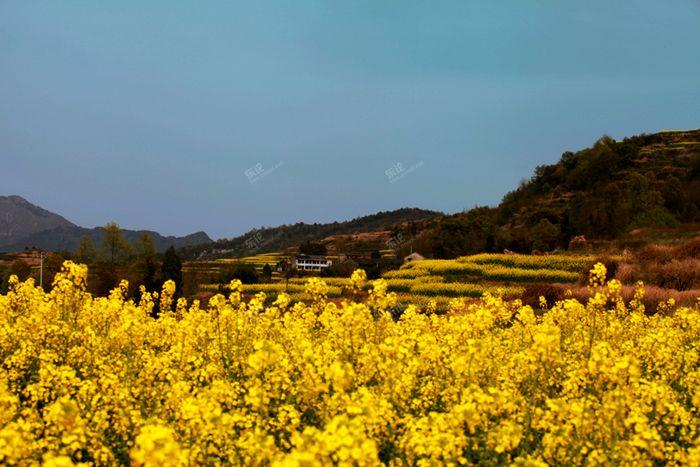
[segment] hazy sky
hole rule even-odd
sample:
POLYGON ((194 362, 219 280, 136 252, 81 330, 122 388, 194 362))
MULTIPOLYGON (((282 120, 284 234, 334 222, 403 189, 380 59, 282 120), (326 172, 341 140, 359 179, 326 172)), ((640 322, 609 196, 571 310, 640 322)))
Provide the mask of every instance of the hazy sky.
POLYGON ((114 219, 126 228, 147 228, 178 235, 205 229, 213 238, 228 237, 262 225, 340 220, 407 205, 452 212, 479 204, 495 204, 538 164, 556 162, 563 151, 584 148, 606 132, 616 138, 656 130, 700 127, 700 1, 689 1, 466 1, 170 1, 0 1, 0 194, 18 194, 81 225, 96 226, 114 219))

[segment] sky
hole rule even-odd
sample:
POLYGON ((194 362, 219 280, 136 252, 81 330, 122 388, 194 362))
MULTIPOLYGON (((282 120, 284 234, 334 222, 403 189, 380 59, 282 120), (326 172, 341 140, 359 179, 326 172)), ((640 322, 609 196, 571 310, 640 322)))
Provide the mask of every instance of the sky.
POLYGON ((234 237, 253 228, 299 222, 329 222, 407 206, 453 213, 478 205, 495 205, 538 165, 556 162, 564 151, 586 148, 605 133, 615 138, 662 130, 700 128, 700 1, 563 1, 559 0, 447 1, 171 1, 52 1, 0 0, 0 195, 18 194, 87 228, 115 221, 125 228, 155 230, 172 236, 203 230, 214 238, 234 237))

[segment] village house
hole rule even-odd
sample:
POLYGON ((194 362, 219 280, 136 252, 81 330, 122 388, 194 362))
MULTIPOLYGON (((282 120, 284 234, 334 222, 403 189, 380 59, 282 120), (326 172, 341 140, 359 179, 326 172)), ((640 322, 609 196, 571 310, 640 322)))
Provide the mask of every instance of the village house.
POLYGON ((300 255, 298 256, 294 256, 291 261, 292 268, 301 271, 320 271, 332 265, 333 261, 324 256, 300 255))
POLYGON ((423 260, 426 258, 418 253, 414 252, 403 258, 404 263, 423 260))

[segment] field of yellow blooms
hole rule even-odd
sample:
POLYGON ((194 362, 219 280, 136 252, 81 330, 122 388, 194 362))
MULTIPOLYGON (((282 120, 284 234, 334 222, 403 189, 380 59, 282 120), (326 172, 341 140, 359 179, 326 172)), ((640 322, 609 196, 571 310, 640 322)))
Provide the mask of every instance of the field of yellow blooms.
MULTIPOLYGON (((263 292, 245 303, 240 283, 232 282, 230 296, 214 295, 206 309, 174 298, 174 285, 168 281, 159 295, 144 293, 138 304, 125 299, 125 283, 106 298, 94 298, 85 292, 87 268, 67 262, 47 294, 31 282, 11 281, 9 293, 0 297, 0 464, 68 465, 72 463, 137 465, 220 464, 253 465, 362 465, 511 464, 525 465, 600 464, 700 464, 700 309, 663 305, 658 313, 648 315, 641 304, 642 287, 631 304, 621 301, 619 281, 605 282, 605 268, 598 263, 590 274, 593 297, 586 305, 573 300, 543 305, 544 312, 488 294, 464 311, 437 316, 413 305, 396 312, 396 297, 384 280, 375 281, 361 303, 327 299, 328 285, 314 278, 304 286, 307 300, 293 304, 285 292, 267 307, 263 292)), ((350 282, 359 292, 366 286, 363 274, 356 271, 350 282)), ((465 308, 455 297, 454 310, 465 308)))

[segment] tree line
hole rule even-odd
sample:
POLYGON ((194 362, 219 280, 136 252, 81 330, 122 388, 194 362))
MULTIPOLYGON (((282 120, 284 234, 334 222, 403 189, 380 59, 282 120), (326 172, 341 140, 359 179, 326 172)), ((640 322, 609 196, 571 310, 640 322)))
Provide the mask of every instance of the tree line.
MULTIPOLYGON (((182 262, 174 247, 170 247, 162 254, 158 253, 151 235, 147 233, 142 234, 133 244, 126 239, 118 223, 111 222, 105 225, 101 244, 97 247, 89 236, 80 237, 77 249, 74 253, 66 250, 46 254, 44 258, 43 275, 44 289, 49 290, 55 274, 60 271, 62 263, 66 260, 72 260, 89 266, 88 288, 91 293, 100 296, 106 295, 125 278, 129 283, 128 295, 137 299, 141 284, 149 291, 159 291, 165 281, 174 280, 179 294, 183 289, 182 262)), ((14 273, 21 281, 38 274, 23 259, 18 259, 0 271, 0 289, 6 291, 9 278, 14 273)))

